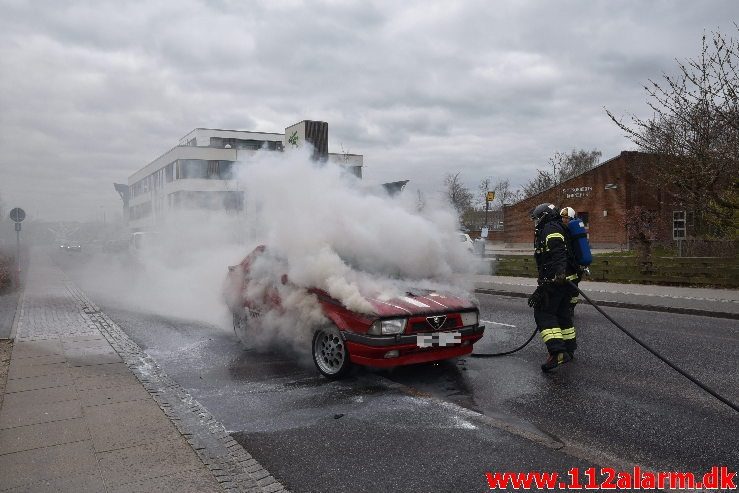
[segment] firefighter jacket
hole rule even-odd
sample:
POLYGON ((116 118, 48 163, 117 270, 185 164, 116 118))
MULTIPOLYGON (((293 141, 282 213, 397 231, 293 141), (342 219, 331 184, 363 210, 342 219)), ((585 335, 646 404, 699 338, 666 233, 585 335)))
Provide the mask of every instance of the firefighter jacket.
POLYGON ((564 272, 570 280, 576 279, 578 270, 569 240, 569 234, 566 228, 559 218, 553 218, 539 225, 535 231, 535 239, 534 244, 535 256, 538 272, 539 281, 552 280, 557 273, 564 272))

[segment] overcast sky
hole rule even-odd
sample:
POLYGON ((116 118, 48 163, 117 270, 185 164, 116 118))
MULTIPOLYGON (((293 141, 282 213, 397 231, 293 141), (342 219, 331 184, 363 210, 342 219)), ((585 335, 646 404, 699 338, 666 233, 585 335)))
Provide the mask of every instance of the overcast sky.
POLYGON ((602 150, 604 160, 632 147, 606 115, 604 106, 617 114, 647 114, 642 84, 676 68, 675 60, 699 55, 701 34, 717 29, 736 36, 732 22, 739 22, 739 1, 442 1, 190 1, 0 1, 0 195, 6 207, 19 205, 37 219, 88 220, 119 212, 121 203, 112 186, 174 146, 192 128, 205 127, 277 132, 304 118, 329 122, 329 150, 364 154, 366 181, 374 182, 410 179, 409 189, 433 193, 442 189, 445 174, 458 172, 471 188, 486 176, 522 185, 554 152, 580 148, 602 150))

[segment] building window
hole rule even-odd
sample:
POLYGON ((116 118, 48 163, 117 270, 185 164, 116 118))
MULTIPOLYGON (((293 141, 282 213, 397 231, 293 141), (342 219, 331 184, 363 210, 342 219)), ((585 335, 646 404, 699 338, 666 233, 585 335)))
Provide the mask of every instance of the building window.
POLYGON ((172 182, 174 179, 174 164, 176 163, 171 163, 166 166, 165 171, 165 178, 167 183, 172 182))
POLYGON ((179 165, 180 171, 179 178, 184 179, 208 179, 208 161, 204 160, 184 159, 179 161, 179 165))
POLYGON ((352 166, 348 168, 349 172, 358 178, 362 179, 362 166, 352 166))
POLYGON ((693 228, 695 225, 695 213, 692 211, 687 211, 686 214, 686 226, 689 227, 693 228))
POLYGON ((686 236, 686 216, 685 211, 673 211, 673 240, 684 239, 686 236))
POLYGON ((238 211, 243 210, 244 205, 243 192, 233 191, 208 192, 198 191, 179 191, 169 195, 170 205, 176 208, 187 209, 238 211))
POLYGON ((144 218, 150 216, 152 212, 152 205, 151 200, 142 204, 136 205, 130 208, 129 215, 130 220, 136 220, 144 218))
POLYGON ((230 180, 236 178, 237 163, 232 161, 223 161, 223 160, 219 162, 219 173, 218 178, 225 180, 230 180))
POLYGON ((210 179, 218 178, 219 172, 219 161, 217 160, 210 160, 209 162, 208 160, 207 171, 207 177, 210 179))

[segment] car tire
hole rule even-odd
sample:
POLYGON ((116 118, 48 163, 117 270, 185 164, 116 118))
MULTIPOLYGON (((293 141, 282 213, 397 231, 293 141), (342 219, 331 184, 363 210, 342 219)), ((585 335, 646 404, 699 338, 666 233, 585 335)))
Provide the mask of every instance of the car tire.
POLYGON ((233 313, 233 325, 235 334, 244 347, 248 347, 248 325, 246 316, 243 314, 233 313))
POLYGON ((319 372, 328 379, 335 380, 343 378, 348 374, 352 367, 346 345, 338 329, 334 326, 329 326, 318 329, 314 334, 312 344, 312 355, 314 363, 319 372))

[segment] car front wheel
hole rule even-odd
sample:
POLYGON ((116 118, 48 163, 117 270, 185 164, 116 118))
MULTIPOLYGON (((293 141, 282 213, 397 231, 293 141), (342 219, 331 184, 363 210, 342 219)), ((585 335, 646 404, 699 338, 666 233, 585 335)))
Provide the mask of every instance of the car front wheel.
POLYGON ((233 316, 233 323, 234 331, 236 335, 242 344, 242 345, 247 346, 248 341, 247 334, 247 321, 246 316, 234 313, 233 316))
POLYGON ((352 366, 349 360, 349 355, 347 351, 346 345, 336 327, 331 326, 317 330, 314 335, 312 345, 313 360, 319 372, 329 379, 339 379, 343 377, 348 373, 352 366))

